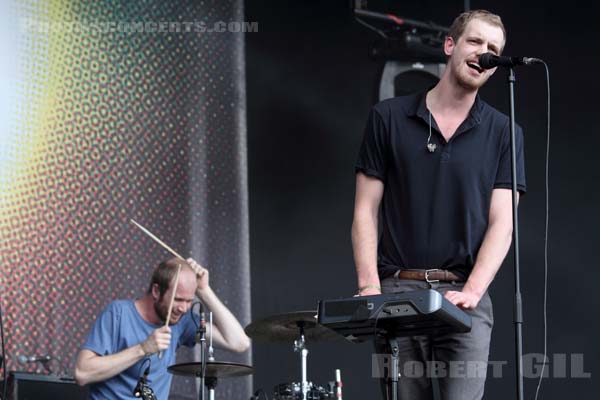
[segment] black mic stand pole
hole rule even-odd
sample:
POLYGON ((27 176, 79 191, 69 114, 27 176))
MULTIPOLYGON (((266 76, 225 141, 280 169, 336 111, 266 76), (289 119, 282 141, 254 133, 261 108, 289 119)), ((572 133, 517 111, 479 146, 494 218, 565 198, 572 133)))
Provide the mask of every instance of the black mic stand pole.
POLYGON ((202 317, 203 311, 201 313, 201 320, 199 328, 198 327, 197 338, 199 335, 200 351, 200 358, 201 364, 200 381, 199 394, 198 396, 199 400, 204 400, 205 373, 206 369, 206 357, 205 353, 206 331, 206 327, 204 322, 204 318, 202 317))
POLYGON ((519 241, 518 227, 517 198, 516 154, 514 96, 514 87, 516 79, 513 68, 511 66, 508 78, 510 106, 510 131, 511 165, 512 210, 513 224, 513 243, 514 265, 514 290, 515 294, 514 303, 514 317, 515 333, 516 355, 517 371, 516 369, 517 389, 517 400, 523 400, 524 396, 523 383, 522 340, 522 327, 523 323, 522 302, 520 287, 519 241))

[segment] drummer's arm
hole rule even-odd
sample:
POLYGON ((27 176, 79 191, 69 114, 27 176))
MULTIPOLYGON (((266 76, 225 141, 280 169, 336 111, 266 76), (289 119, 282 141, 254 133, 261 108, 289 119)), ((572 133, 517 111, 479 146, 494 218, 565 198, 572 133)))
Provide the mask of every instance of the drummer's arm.
POLYGON ((197 289, 196 294, 209 311, 213 312, 213 339, 214 343, 217 347, 236 352, 242 352, 247 350, 250 345, 250 340, 245 333, 243 328, 235 317, 231 312, 219 299, 209 286, 202 289, 197 289))
POLYGON ((112 378, 142 359, 148 355, 153 354, 168 348, 171 340, 170 327, 164 326, 155 330, 145 341, 113 354, 102 356, 88 349, 81 349, 78 355, 74 373, 76 382, 82 386, 92 383, 99 382, 112 378))
POLYGON ((236 352, 242 352, 247 350, 250 345, 250 340, 245 333, 243 328, 235 317, 231 312, 220 300, 209 285, 209 274, 207 270, 191 258, 187 258, 187 262, 197 274, 197 287, 196 294, 207 309, 213 313, 213 342, 217 347, 236 352))

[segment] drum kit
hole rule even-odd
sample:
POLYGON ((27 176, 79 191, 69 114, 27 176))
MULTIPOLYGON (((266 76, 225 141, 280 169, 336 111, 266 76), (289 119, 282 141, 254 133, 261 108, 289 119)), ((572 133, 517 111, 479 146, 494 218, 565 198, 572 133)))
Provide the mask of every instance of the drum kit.
MULTIPOLYGON (((339 370, 336 371, 336 382, 331 382, 325 387, 314 384, 308 380, 308 370, 307 366, 308 352, 307 342, 324 341, 337 341, 341 338, 337 333, 317 322, 317 311, 301 311, 272 316, 250 323, 245 329, 246 334, 251 338, 257 341, 268 342, 285 342, 292 343, 294 352, 299 354, 301 369, 301 377, 299 382, 284 383, 276 385, 273 390, 272 400, 327 400, 336 398, 341 400, 341 382, 339 370)), ((213 400, 215 388, 218 379, 245 376, 253 373, 253 368, 247 365, 228 362, 207 361, 204 376, 204 383, 209 392, 209 399, 213 400)), ((170 366, 168 370, 171 374, 198 377, 202 376, 202 363, 185 363, 170 366)))
MULTIPOLYGON (((301 311, 272 316, 252 323, 246 327, 245 332, 249 337, 258 341, 279 342, 293 342, 294 351, 300 354, 301 366, 301 383, 286 383, 275 386, 273 396, 273 400, 320 400, 336 398, 342 400, 340 371, 336 369, 336 382, 329 383, 329 390, 308 381, 307 372, 307 360, 308 354, 307 341, 338 341, 341 337, 337 333, 317 322, 317 311, 301 311)), ((205 336, 206 330, 204 326, 199 331, 199 337, 196 341, 200 343, 201 362, 177 364, 171 366, 167 369, 171 374, 189 376, 200 378, 199 400, 204 400, 205 391, 204 387, 208 388, 209 400, 214 400, 216 386, 218 379, 243 376, 253 373, 253 368, 247 365, 227 362, 217 362, 211 357, 205 357, 205 336)), ((181 261, 186 262, 183 257, 146 228, 131 218, 131 222, 148 236, 181 261)), ((175 294, 173 290, 166 320, 169 321, 175 294)), ((178 266, 174 287, 177 287, 181 266, 178 266)), ((147 398, 141 393, 135 392, 135 397, 147 398)), ((153 398, 153 394, 148 399, 153 398)))

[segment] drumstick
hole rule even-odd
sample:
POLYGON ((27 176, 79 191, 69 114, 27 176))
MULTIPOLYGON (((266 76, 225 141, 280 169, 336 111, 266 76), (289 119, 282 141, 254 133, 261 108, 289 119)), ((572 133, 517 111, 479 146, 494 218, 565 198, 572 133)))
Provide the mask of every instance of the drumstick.
MULTIPOLYGON (((134 224, 150 237, 154 240, 173 255, 183 261, 188 262, 183 257, 153 234, 148 230, 131 218, 130 221, 134 224)), ((195 272, 201 276, 207 271, 200 264, 200 268, 199 272, 195 270, 195 272)))
POLYGON ((169 323, 172 310, 173 303, 175 298, 179 277, 181 266, 182 265, 178 264, 178 269, 175 278, 173 289, 171 296, 166 322, 165 321, 165 326, 168 326, 169 323))
POLYGON ((162 241, 139 223, 132 219, 129 220, 145 233, 173 255, 181 260, 185 261, 185 259, 174 250, 162 241))
MULTIPOLYGON (((169 325, 170 318, 175 297, 178 284, 179 276, 181 268, 181 264, 178 264, 178 267, 174 283, 170 301, 168 311, 167 317, 165 322, 165 326, 169 325)), ((159 358, 162 358, 162 350, 158 355, 159 358)))

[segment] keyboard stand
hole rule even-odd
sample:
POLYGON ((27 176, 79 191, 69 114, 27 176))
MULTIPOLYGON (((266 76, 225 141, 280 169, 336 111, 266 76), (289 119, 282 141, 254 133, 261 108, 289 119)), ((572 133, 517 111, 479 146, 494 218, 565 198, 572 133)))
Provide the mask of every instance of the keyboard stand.
POLYGON ((390 398, 389 393, 390 387, 391 385, 392 400, 398 400, 398 384, 400 374, 399 369, 399 349, 396 337, 387 336, 387 340, 391 351, 390 353, 391 357, 391 378, 387 380, 387 400, 390 398))

